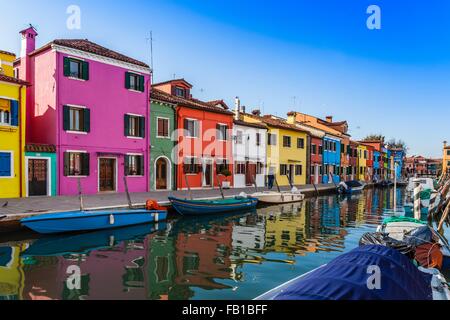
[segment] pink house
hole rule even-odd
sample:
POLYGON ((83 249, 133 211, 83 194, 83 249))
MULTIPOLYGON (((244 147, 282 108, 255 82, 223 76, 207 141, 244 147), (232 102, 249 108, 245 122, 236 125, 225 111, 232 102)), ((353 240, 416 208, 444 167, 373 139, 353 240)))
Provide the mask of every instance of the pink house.
POLYGON ((77 178, 81 177, 82 191, 86 194, 95 194, 105 192, 124 192, 124 176, 126 176, 130 192, 148 192, 149 127, 147 119, 149 115, 149 92, 151 84, 151 71, 148 65, 103 47, 87 40, 55 40, 38 49, 35 48, 36 31, 31 27, 22 31, 22 55, 15 65, 19 78, 29 81, 31 85, 27 98, 27 142, 55 145, 57 149, 57 174, 59 195, 77 195, 77 178))

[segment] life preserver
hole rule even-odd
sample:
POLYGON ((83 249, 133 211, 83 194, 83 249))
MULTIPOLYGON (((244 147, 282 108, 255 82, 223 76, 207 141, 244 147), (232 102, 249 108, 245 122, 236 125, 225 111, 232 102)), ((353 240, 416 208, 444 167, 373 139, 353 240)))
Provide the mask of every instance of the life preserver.
POLYGON ((154 210, 163 211, 167 211, 167 208, 160 206, 156 200, 147 200, 146 205, 146 210, 154 210))

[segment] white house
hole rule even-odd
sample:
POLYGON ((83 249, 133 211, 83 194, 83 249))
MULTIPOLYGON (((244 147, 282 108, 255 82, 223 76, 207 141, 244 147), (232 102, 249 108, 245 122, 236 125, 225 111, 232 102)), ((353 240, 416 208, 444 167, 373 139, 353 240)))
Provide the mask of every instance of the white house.
POLYGON ((268 130, 265 124, 257 123, 251 123, 245 122, 240 119, 240 112, 241 112, 239 99, 237 97, 236 102, 235 117, 233 129, 233 157, 235 162, 234 165, 234 188, 243 188, 252 186, 256 183, 258 187, 265 187, 266 155, 266 142, 268 130))

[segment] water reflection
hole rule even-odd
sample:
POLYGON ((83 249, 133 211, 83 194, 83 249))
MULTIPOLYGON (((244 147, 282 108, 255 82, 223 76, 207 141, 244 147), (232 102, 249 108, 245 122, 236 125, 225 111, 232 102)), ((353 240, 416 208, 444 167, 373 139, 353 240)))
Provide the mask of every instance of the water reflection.
MULTIPOLYGON (((334 196, 309 199, 303 203, 262 208, 255 212, 224 216, 182 219, 157 226, 142 226, 77 235, 47 237, 18 243, 0 245, 0 299, 133 299, 172 300, 197 299, 251 299, 275 286, 316 267, 355 247, 363 233, 374 230, 383 218, 385 210, 393 207, 393 190, 369 190, 360 195, 341 197, 334 196), (68 271, 72 265, 80 268, 81 274, 81 287, 70 290, 67 280, 72 276, 68 271)), ((397 199, 403 199, 400 190, 397 199)))

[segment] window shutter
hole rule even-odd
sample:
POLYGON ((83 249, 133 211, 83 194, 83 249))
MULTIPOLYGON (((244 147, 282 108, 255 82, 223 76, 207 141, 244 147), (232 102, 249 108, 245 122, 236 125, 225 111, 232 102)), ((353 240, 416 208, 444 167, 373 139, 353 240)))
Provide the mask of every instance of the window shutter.
POLYGON ((125 176, 128 176, 129 170, 129 160, 130 156, 129 155, 125 155, 124 160, 124 164, 125 176))
POLYGON ((139 117, 140 127, 139 125, 140 131, 140 136, 141 138, 145 138, 145 119, 147 118, 143 117, 139 117))
POLYGON ((89 63, 85 61, 83 61, 82 64, 82 79, 87 80, 85 81, 89 80, 89 63))
POLYGON ((193 122, 194 126, 194 137, 199 137, 199 122, 197 121, 195 121, 193 122))
POLYGON ((130 74, 131 73, 127 72, 125 74, 125 87, 126 89, 130 89, 130 74))
POLYGON ((143 76, 139 76, 139 91, 144 92, 145 90, 145 77, 143 76))
POLYGON ((140 170, 139 175, 143 176, 145 175, 144 172, 145 172, 144 167, 144 157, 142 156, 140 156, 138 157, 139 161, 139 168, 140 170))
POLYGON ((63 130, 66 131, 70 130, 70 107, 68 106, 63 106, 63 130))
POLYGON ((64 152, 64 176, 69 176, 70 160, 70 153, 66 152, 64 152))
POLYGON ((64 57, 64 63, 63 61, 64 67, 64 75, 65 77, 69 77, 70 75, 70 59, 68 57, 64 57))
POLYGON ((19 114, 19 108, 18 101, 14 100, 11 100, 11 125, 16 127, 19 126, 19 120, 18 122, 19 114))
POLYGON ((89 176, 90 174, 90 157, 89 153, 83 153, 81 157, 82 165, 82 169, 81 169, 83 177, 84 176, 89 176))
POLYGON ((184 122, 184 129, 187 130, 188 130, 188 123, 189 123, 187 119, 185 119, 184 122))
POLYGON ((84 109, 84 132, 89 133, 90 131, 90 109, 84 109))
POLYGON ((130 116, 126 114, 124 116, 124 134, 125 136, 129 136, 129 120, 130 116))
POLYGON ((7 177, 11 175, 11 154, 9 153, 0 153, 0 176, 7 177))
POLYGON ((158 119, 157 124, 157 135, 159 136, 163 136, 164 131, 163 126, 163 121, 162 119, 158 119))

